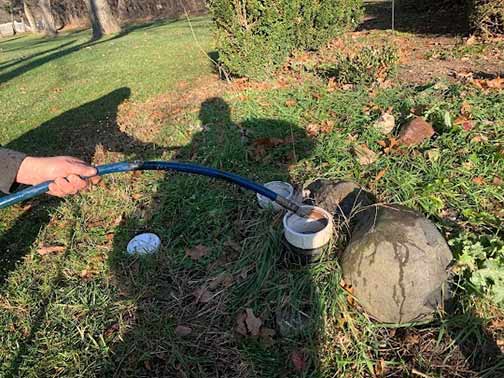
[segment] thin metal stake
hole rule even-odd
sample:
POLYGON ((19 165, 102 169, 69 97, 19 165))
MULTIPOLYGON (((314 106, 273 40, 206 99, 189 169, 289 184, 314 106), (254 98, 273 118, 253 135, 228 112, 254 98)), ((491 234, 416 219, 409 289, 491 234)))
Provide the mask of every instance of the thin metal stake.
POLYGON ((395 34, 395 0, 392 0, 392 33, 395 34))

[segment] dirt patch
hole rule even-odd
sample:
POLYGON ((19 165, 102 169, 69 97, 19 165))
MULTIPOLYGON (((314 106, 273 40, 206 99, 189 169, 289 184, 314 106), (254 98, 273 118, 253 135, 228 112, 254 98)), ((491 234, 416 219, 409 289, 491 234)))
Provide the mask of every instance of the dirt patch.
POLYGON ((394 31, 392 33, 392 10, 390 2, 378 1, 371 1, 366 3, 366 15, 364 21, 356 32, 349 33, 345 36, 361 42, 388 43, 398 46, 401 58, 397 80, 402 83, 424 84, 436 79, 456 80, 459 73, 474 73, 478 76, 488 76, 492 77, 504 75, 504 42, 500 40, 485 41, 484 44, 468 35, 464 12, 447 9, 433 13, 416 11, 412 8, 396 8, 394 31))
POLYGON ((201 103, 205 100, 209 98, 220 96, 227 90, 227 84, 215 75, 208 75, 190 82, 186 81, 182 81, 178 83, 175 90, 155 97, 146 102, 125 101, 119 108, 117 121, 121 131, 145 143, 151 143, 156 140, 159 132, 165 123, 169 120, 177 121, 185 117, 188 113, 192 113, 198 111, 201 103))

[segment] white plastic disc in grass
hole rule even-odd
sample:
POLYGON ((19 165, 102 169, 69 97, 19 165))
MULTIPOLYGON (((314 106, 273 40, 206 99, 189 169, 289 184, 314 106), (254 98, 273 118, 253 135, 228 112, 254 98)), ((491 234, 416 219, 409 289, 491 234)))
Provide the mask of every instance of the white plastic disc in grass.
MULTIPOLYGON (((276 193, 290 200, 294 197, 294 189, 292 185, 286 182, 278 181, 273 181, 264 184, 264 186, 276 193)), ((274 210, 279 211, 283 209, 280 205, 261 195, 257 194, 258 205, 262 208, 269 208, 274 210)))
POLYGON ((144 233, 136 236, 128 243, 127 250, 128 254, 133 255, 146 255, 153 254, 159 251, 161 245, 161 241, 159 237, 155 234, 151 233, 144 233))

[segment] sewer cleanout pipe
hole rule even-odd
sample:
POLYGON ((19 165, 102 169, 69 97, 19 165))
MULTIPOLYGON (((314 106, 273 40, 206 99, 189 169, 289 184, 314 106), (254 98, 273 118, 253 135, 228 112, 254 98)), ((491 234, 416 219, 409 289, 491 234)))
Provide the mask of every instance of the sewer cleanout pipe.
MULTIPOLYGON (((174 171, 201 175, 226 181, 238 185, 243 188, 253 191, 277 203, 284 208, 303 217, 307 217, 308 215, 303 207, 265 187, 241 176, 220 170, 203 166, 187 163, 160 161, 135 161, 131 162, 122 162, 109 164, 96 167, 98 176, 102 176, 115 173, 134 171, 156 170, 167 171, 174 171)), ((51 181, 43 183, 0 198, 0 210, 13 205, 48 192, 51 181)))

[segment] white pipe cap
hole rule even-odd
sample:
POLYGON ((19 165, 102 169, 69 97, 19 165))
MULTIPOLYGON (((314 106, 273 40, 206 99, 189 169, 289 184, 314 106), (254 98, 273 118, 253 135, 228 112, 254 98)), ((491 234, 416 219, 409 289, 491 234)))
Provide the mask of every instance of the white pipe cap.
POLYGON ((144 233, 136 236, 128 243, 127 250, 128 254, 133 255, 144 255, 157 253, 161 246, 161 241, 159 237, 155 234, 151 233, 144 233))

